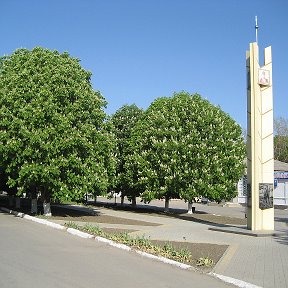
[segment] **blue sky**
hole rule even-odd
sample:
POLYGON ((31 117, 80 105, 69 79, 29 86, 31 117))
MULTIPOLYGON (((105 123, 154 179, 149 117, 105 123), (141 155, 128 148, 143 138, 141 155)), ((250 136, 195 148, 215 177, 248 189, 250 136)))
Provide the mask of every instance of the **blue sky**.
POLYGON ((1 8, 0 26, 1 32, 0 55, 10 54, 18 48, 31 49, 36 46, 40 46, 61 52, 68 51, 71 56, 79 58, 83 67, 93 73, 92 80, 94 89, 101 91, 108 103, 106 112, 112 114, 123 105, 134 103, 145 110, 157 97, 168 96, 183 90, 193 93, 198 93, 231 115, 242 127, 246 127, 246 79, 245 54, 250 42, 255 42, 255 15, 258 15, 260 56, 265 47, 272 45, 273 70, 274 117, 288 117, 288 78, 286 69, 288 64, 288 39, 287 35, 288 21, 288 0, 282 0, 197 0, 34 0, 0 0, 1 8))

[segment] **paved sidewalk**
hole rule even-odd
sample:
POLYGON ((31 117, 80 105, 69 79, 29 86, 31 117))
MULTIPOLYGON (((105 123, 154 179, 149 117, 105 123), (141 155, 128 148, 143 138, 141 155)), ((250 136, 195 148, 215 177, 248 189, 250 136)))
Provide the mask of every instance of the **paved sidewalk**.
MULTIPOLYGON (((288 228, 287 223, 288 211, 277 211, 278 215, 275 224, 275 231, 287 232, 282 236, 255 237, 208 230, 210 225, 172 218, 133 212, 121 211, 96 207, 95 209, 103 214, 125 218, 162 224, 159 226, 142 226, 107 224, 103 223, 99 225, 100 227, 129 229, 139 230, 129 235, 144 235, 152 239, 159 240, 181 241, 230 245, 224 255, 214 269, 214 273, 241 280, 255 285, 260 287, 271 288, 281 288, 288 287, 288 228)), ((208 209, 210 213, 221 215, 221 211, 227 215, 229 213, 235 217, 239 217, 243 216, 243 208, 229 208, 230 210, 224 209, 227 207, 212 206, 206 207, 199 205, 198 209, 208 209)), ((241 286, 245 288, 250 286, 241 286)))

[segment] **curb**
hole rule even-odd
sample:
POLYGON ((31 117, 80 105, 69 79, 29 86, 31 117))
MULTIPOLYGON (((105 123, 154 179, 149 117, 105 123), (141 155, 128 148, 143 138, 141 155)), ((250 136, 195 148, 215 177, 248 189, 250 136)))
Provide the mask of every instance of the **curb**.
POLYGON ((184 270, 189 270, 198 271, 195 268, 187 264, 181 263, 164 257, 158 256, 156 256, 152 254, 147 253, 142 251, 136 250, 135 252, 140 255, 144 257, 157 260, 167 264, 172 265, 184 270))
POLYGON ((223 281, 227 283, 232 284, 238 287, 243 288, 262 288, 262 287, 246 282, 241 280, 226 276, 217 274, 215 273, 211 273, 207 274, 210 275, 223 281))
POLYGON ((94 236, 90 234, 83 232, 73 228, 68 228, 66 231, 71 234, 74 235, 78 236, 82 238, 89 239, 94 238, 94 236))
MULTIPOLYGON (((139 250, 135 250, 128 246, 123 244, 117 243, 113 241, 99 236, 95 236, 78 230, 73 228, 67 228, 59 224, 54 223, 44 219, 40 219, 20 212, 14 211, 0 206, 0 210, 9 214, 13 214, 17 217, 23 218, 37 223, 46 225, 53 228, 60 230, 65 230, 70 234, 83 238, 88 239, 93 239, 100 242, 107 244, 113 247, 127 251, 134 251, 138 254, 144 257, 151 259, 156 260, 163 263, 178 267, 179 268, 185 270, 199 271, 195 268, 187 264, 182 263, 160 256, 153 255, 139 250)), ((251 284, 244 281, 222 275, 211 272, 209 273, 205 274, 221 280, 226 283, 232 284, 238 287, 243 288, 262 288, 262 287, 251 284)))
POLYGON ((105 243, 109 245, 117 248, 120 249, 128 251, 132 251, 132 248, 128 246, 123 244, 117 243, 111 240, 98 236, 96 236, 95 239, 96 240, 99 242, 105 243))

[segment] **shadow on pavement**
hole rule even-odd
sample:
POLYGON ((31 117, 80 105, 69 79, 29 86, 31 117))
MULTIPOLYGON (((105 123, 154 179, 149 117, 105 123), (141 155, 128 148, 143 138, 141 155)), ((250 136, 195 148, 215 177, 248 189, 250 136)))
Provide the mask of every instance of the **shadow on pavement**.
MULTIPOLYGON (((283 217, 274 217, 274 221, 279 222, 285 223, 288 224, 288 218, 283 218, 285 217, 281 218, 283 217)), ((287 227, 288 229, 288 226, 287 227)))
MULTIPOLYGON (((156 216, 167 217, 184 220, 218 227, 224 225, 246 225, 246 219, 215 215, 200 210, 196 210, 194 214, 187 214, 187 209, 171 208, 170 207, 169 212, 165 212, 163 207, 160 207, 151 205, 147 206, 139 203, 136 207, 130 205, 125 203, 123 205, 119 204, 97 201, 96 203, 92 202, 88 202, 89 206, 82 207, 85 209, 72 209, 64 204, 61 205, 61 208, 56 206, 51 205, 51 212, 54 217, 74 217, 97 216, 101 216, 101 212, 97 211, 97 207, 102 207, 113 210, 118 211, 126 211, 139 214, 154 215, 156 216), (93 209, 88 207, 93 207, 93 209)), ((30 203, 27 205, 22 205, 21 201, 21 209, 16 209, 17 211, 32 215, 30 214, 31 208, 30 203)), ((43 209, 42 205, 38 205, 38 214, 43 214, 43 209)))
POLYGON ((274 237, 274 240, 278 242, 279 244, 288 245, 288 234, 286 235, 274 237))
POLYGON ((164 208, 156 206, 149 206, 149 207, 139 204, 135 208, 128 204, 123 204, 123 205, 104 202, 98 202, 93 204, 93 206, 98 207, 102 207, 115 210, 116 211, 126 211, 139 214, 143 213, 146 214, 179 219, 213 226, 221 226, 226 224, 235 225, 247 225, 247 219, 236 218, 225 216, 219 216, 208 213, 200 210, 196 210, 194 214, 187 214, 187 209, 180 209, 170 208, 168 212, 164 212, 164 208))

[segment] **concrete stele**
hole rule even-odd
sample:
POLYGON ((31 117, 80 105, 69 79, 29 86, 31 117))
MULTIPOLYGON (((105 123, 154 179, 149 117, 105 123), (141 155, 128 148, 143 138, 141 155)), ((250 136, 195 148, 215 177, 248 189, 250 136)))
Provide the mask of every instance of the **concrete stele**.
POLYGON ((264 66, 260 68, 259 61, 259 51, 257 43, 250 43, 250 50, 246 52, 247 88, 247 166, 248 185, 250 186, 248 198, 247 219, 247 223, 248 229, 255 230, 274 230, 274 208, 260 209, 259 204, 259 197, 260 183, 271 184, 273 190, 274 174, 274 159, 273 136, 273 106, 272 83, 272 56, 271 47, 265 48, 264 53, 264 66), (269 85, 263 85, 259 84, 259 74, 263 69, 269 73, 269 85))

